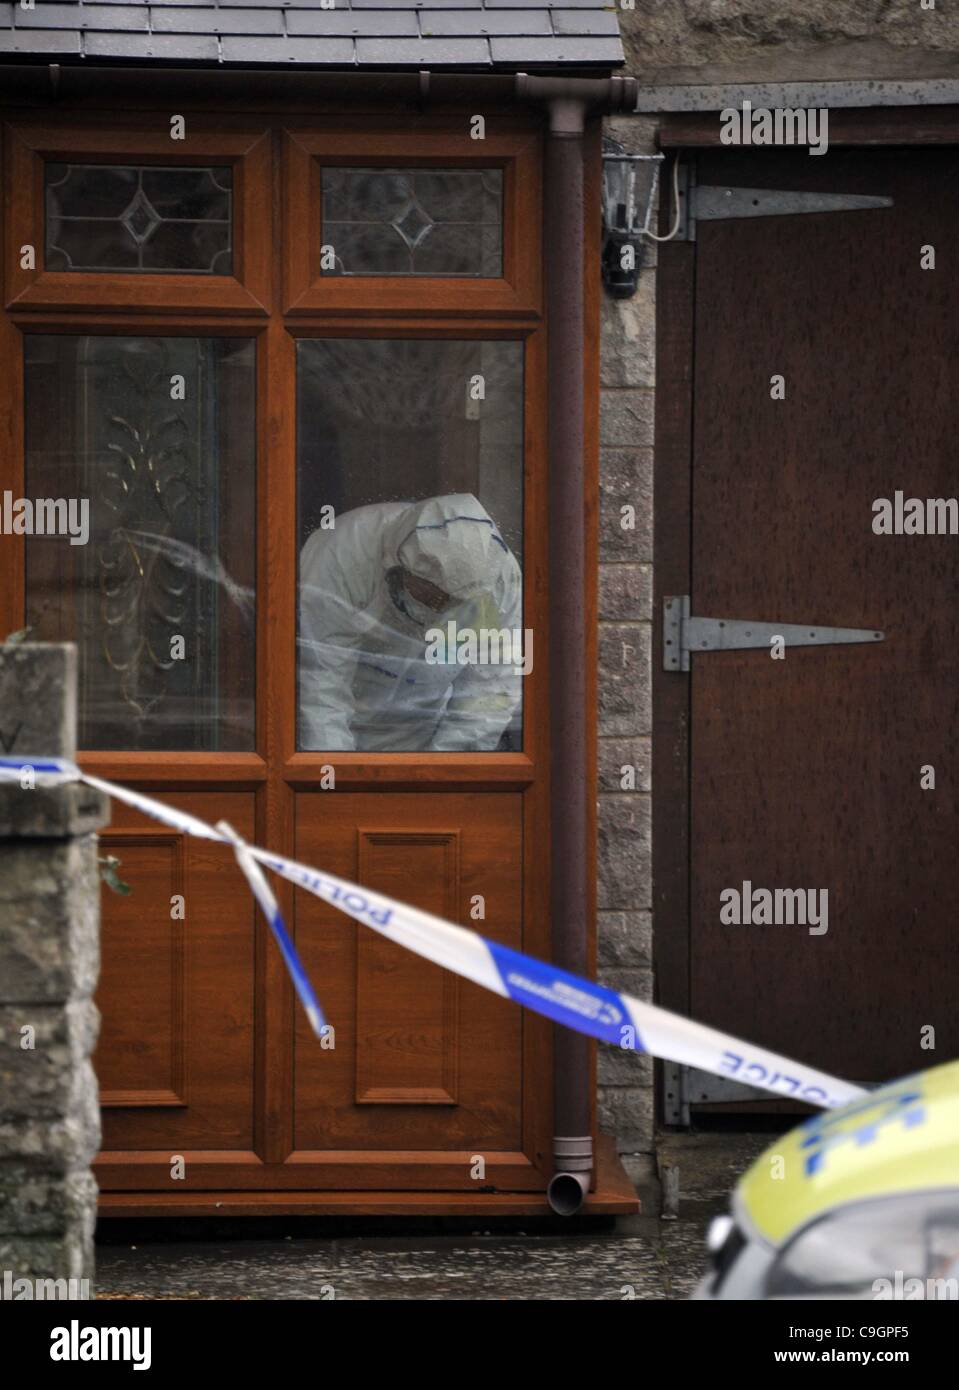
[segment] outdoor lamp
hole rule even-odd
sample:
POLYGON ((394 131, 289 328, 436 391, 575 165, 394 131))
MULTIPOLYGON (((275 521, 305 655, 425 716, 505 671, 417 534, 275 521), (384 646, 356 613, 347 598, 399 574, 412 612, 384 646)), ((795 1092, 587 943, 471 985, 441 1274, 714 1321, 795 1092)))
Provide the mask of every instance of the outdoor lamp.
POLYGON ((663 154, 630 154, 614 140, 603 138, 603 239, 602 264, 603 283, 614 298, 629 298, 635 294, 643 257, 644 234, 649 232, 663 154))

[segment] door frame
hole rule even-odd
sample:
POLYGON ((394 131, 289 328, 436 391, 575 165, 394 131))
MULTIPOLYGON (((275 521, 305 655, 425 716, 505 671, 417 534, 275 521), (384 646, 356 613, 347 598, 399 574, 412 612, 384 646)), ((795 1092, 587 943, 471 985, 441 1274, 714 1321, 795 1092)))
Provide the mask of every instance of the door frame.
MULTIPOLYGON (((654 977, 657 1003, 680 1014, 689 1015, 691 958, 690 882, 691 866, 690 734, 692 680, 662 669, 663 598, 692 592, 692 494, 695 338, 696 242, 666 242, 658 248, 656 326, 656 398, 654 453, 653 741, 652 745, 654 977)), ((829 144, 857 148, 959 145, 959 104, 939 107, 887 107, 829 110, 829 144)), ((660 147, 677 157, 700 148, 721 148, 719 110, 663 114, 659 130, 660 147)), ((794 1112, 799 1107, 786 1100, 759 1098, 746 1101, 706 1103, 700 1108, 724 1112, 794 1112)), ((657 1061, 657 1115, 662 1122, 665 1090, 675 1078, 657 1061)), ((671 213, 662 199, 659 232, 668 232, 671 213)), ((754 104, 764 104, 758 90, 754 104)))
MULTIPOLYGON (((296 792, 319 782, 322 765, 333 764, 341 790, 420 789, 427 783, 439 790, 514 790, 523 793, 524 948, 538 956, 550 956, 549 879, 542 862, 549 843, 549 723, 547 597, 547 529, 534 520, 546 516, 546 325, 543 304, 536 300, 464 313, 452 300, 415 312, 407 307, 358 306, 355 317, 345 321, 344 309, 298 306, 294 323, 282 299, 284 266, 277 237, 253 305, 232 288, 223 302, 185 304, 182 283, 163 304, 148 284, 124 300, 132 276, 99 275, 105 298, 91 306, 87 284, 76 302, 57 300, 67 282, 45 283, 33 297, 8 284, 10 304, 0 315, 0 359, 7 368, 9 388, 0 399, 0 437, 6 453, 5 484, 24 493, 22 333, 33 332, 251 336, 257 340, 257 514, 264 536, 257 549, 257 751, 220 754, 87 753, 80 760, 85 769, 146 791, 182 788, 254 792, 258 843, 291 852, 296 792), (295 680, 280 691, 268 677, 296 648, 296 550, 288 542, 296 522, 295 429, 289 394, 296 337, 334 335, 486 336, 525 339, 524 501, 530 578, 524 602, 524 625, 537 629, 537 662, 525 686, 526 748, 515 754, 306 754, 295 749, 295 680)), ((294 1000, 290 982, 265 926, 256 921, 254 1002, 260 1024, 255 1035, 253 1151, 190 1152, 184 1155, 197 1180, 186 1187, 209 1189, 229 1180, 237 1189, 328 1188, 329 1181, 303 1163, 285 1163, 295 1149, 292 1110, 294 1000)), ((552 1101, 552 1025, 528 1012, 523 1018, 523 1152, 501 1155, 505 1190, 543 1192, 549 1175, 552 1101)), ((243 223, 260 248, 271 245, 270 225, 286 208, 287 178, 282 157, 288 114, 282 103, 271 113, 237 121, 209 102, 205 111, 213 125, 256 131, 255 153, 272 152, 272 173, 265 161, 259 167, 263 205, 243 223)), ((4 121, 61 133, 54 148, 135 157, 149 112, 130 115, 124 136, 106 137, 107 120, 84 107, 4 112, 4 121)), ((0 546, 0 622, 20 627, 24 604, 23 547, 0 546)), ((493 127, 516 132, 511 141, 542 179, 544 137, 541 116, 495 115, 493 127)), ((133 1193, 151 1168, 169 1173, 166 1152, 133 1168, 118 1154, 103 1154, 98 1168, 101 1184, 133 1193)), ((330 1168, 368 1168, 353 1187, 383 1189, 383 1168, 398 1154, 359 1152, 330 1155, 330 1168)), ((587 514, 596 519, 598 401, 587 400, 587 514)), ((590 274, 586 321, 587 382, 598 381, 598 287, 590 274)), ((369 132, 372 120, 385 130, 390 116, 381 108, 345 118, 341 107, 333 116, 337 131, 369 132)), ((526 180, 522 190, 527 235, 539 248, 542 239, 541 198, 526 180)), ((598 194, 599 120, 589 134, 591 197, 598 194)), ((403 1186, 436 1190, 444 1184, 435 1162, 403 1186)), ((584 254, 591 273, 598 263, 598 227, 589 229, 584 254)), ((417 121, 441 129, 469 117, 447 111, 417 121)), ((281 910, 294 921, 292 885, 276 884, 281 910)), ((295 127, 329 128, 330 115, 319 108, 312 122, 298 114, 295 127)), ((595 612, 595 563, 587 570, 587 612, 595 612)), ((6 124, 2 168, 10 172, 11 124, 6 124)), ((218 151, 204 145, 180 160, 193 163, 218 151)), ((451 1197, 462 1184, 462 1154, 449 1155, 458 1169, 451 1197)), ((158 1191, 148 1199, 155 1208, 169 1193, 158 1191)), ((263 267, 260 251, 243 260, 263 267)), ((592 623, 588 662, 596 653, 592 623)), ((9 213, 22 214, 22 196, 9 213)), ((593 912, 587 926, 593 950, 593 912)))

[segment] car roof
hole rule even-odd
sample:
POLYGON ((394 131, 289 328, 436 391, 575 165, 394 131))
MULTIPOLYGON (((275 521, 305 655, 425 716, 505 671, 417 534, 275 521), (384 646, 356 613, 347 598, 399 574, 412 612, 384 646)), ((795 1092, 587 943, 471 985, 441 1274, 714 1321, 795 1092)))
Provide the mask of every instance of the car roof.
POLYGON ((959 1187, 959 1060, 898 1080, 836 1110, 821 1112, 770 1146, 747 1171, 736 1190, 734 1205, 739 1221, 765 1241, 778 1246, 825 1211, 850 1203, 903 1193, 959 1187))

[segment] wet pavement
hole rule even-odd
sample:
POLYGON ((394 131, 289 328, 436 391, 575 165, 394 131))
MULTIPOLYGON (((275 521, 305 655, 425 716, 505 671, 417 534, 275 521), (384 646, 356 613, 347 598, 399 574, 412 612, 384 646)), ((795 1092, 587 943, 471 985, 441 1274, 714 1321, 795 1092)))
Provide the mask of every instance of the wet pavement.
POLYGON ((130 1243, 100 1245, 97 1254, 98 1297, 187 1299, 484 1301, 493 1300, 679 1300, 690 1294, 703 1268, 703 1223, 697 1220, 664 1221, 634 1217, 620 1229, 567 1235, 539 1235, 523 1232, 458 1236, 340 1237, 170 1243, 139 1238, 130 1243))

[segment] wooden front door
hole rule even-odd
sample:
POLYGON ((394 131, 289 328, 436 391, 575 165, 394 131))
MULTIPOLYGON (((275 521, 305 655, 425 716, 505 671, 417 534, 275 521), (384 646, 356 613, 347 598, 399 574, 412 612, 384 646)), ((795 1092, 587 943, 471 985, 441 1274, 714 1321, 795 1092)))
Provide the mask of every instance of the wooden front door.
MULTIPOLYGON (((187 114, 183 142, 172 141, 166 117, 109 124, 14 122, 6 128, 8 222, 3 361, 8 380, 6 479, 17 496, 88 497, 91 532, 85 545, 35 536, 4 552, 7 629, 30 623, 37 639, 76 640, 81 654, 80 762, 87 770, 139 788, 284 853, 479 929, 507 945, 548 956, 545 659, 531 646, 525 676, 496 682, 484 671, 425 663, 416 622, 478 613, 545 638, 544 327, 539 255, 541 143, 537 128, 489 117, 484 142, 471 141, 468 114, 389 125, 368 115, 346 131, 341 110, 307 125, 187 114), (37 251, 32 265, 11 250, 29 242, 37 251)), ((542 1193, 549 1175, 551 1040, 549 1024, 374 937, 328 907, 281 884, 278 895, 332 1029, 320 1043, 295 1004, 283 966, 228 851, 175 833, 116 803, 102 852, 115 855, 128 895, 104 893, 102 1035, 95 1062, 103 1091, 103 1149, 96 1169, 108 1210, 257 1210, 404 1209, 401 1193, 439 1193, 444 1211, 490 1194, 542 1193)))
POLYGON ((953 903, 959 810, 955 796, 959 553, 953 510, 952 534, 876 534, 878 499, 957 497, 951 378, 959 349, 959 282, 947 255, 959 229, 954 188, 959 155, 950 148, 910 150, 699 154, 699 183, 890 196, 894 208, 702 222, 694 245, 668 247, 663 261, 666 410, 660 438, 661 489, 658 517, 660 597, 689 593, 694 615, 883 630, 882 643, 787 648, 781 661, 764 649, 692 653, 690 673, 665 672, 657 650, 661 811, 657 815, 662 999, 701 1020, 855 1081, 879 1082, 955 1055, 959 1047, 954 995, 953 903), (778 920, 763 922, 756 891, 791 889, 828 891, 828 919, 803 925, 780 898, 778 920), (745 887, 754 905, 751 922, 722 911, 745 887), (676 774, 676 753, 689 760, 687 789, 676 774))

